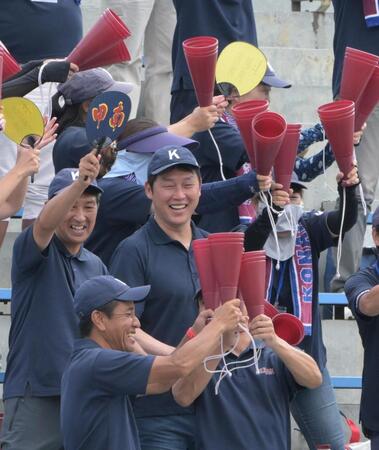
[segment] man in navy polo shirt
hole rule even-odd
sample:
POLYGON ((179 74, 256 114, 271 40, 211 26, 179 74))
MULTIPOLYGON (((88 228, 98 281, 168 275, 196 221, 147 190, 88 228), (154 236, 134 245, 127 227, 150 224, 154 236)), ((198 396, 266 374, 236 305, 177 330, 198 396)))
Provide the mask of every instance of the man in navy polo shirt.
MULTIPOLYGON (((148 180, 145 185, 146 196, 152 201, 154 214, 144 226, 118 246, 111 260, 110 272, 132 286, 150 284, 152 288, 144 303, 137 310, 142 329, 137 334, 138 341, 149 354, 168 351, 165 345, 161 349, 158 343, 145 340, 144 332, 167 345, 176 347, 197 316, 198 306, 195 297, 200 287, 191 244, 193 240, 205 237, 206 233, 198 228, 190 220, 197 206, 200 196, 200 178, 199 165, 190 151, 183 147, 168 146, 157 151, 152 158, 148 167, 148 180)), ((142 449, 166 449, 185 450, 194 445, 194 432, 195 428, 193 408, 182 408, 177 405, 170 393, 158 396, 136 398, 134 410, 140 435, 142 449)))
MULTIPOLYGON (((86 243, 86 247, 102 258, 104 263, 108 264, 112 254, 120 242, 146 223, 151 211, 151 199, 146 196, 143 184, 146 180, 147 168, 154 152, 168 145, 186 147, 192 149, 198 146, 198 142, 171 133, 164 127, 152 125, 149 121, 143 121, 138 131, 124 137, 120 143, 120 149, 127 149, 118 154, 114 165, 109 173, 99 181, 99 185, 104 191, 94 232, 86 243)), ((254 172, 230 180, 202 185, 202 195, 199 204, 196 208, 196 213, 202 214, 209 213, 237 206, 252 196, 252 191, 256 192, 260 189, 264 190, 269 189, 271 182, 271 177, 259 176, 254 172)))
POLYGON ((12 296, 11 311, 12 321, 9 339, 9 350, 4 388, 5 412, 1 442, 3 449, 57 450, 62 448, 62 439, 59 426, 60 388, 61 375, 69 357, 77 330, 77 320, 73 307, 73 298, 76 289, 87 279, 108 272, 100 259, 84 248, 83 243, 88 237, 95 224, 99 196, 102 191, 96 183, 99 167, 98 159, 91 152, 82 159, 78 169, 64 169, 56 175, 49 187, 48 200, 35 223, 20 234, 14 245, 12 264, 12 296))
POLYGON ((140 324, 135 314, 134 303, 144 300, 150 291, 150 286, 140 286, 132 288, 121 281, 108 275, 95 277, 83 283, 76 293, 74 300, 74 308, 80 319, 81 338, 76 341, 72 357, 62 379, 62 427, 64 438, 64 449, 69 450, 135 450, 140 449, 137 429, 128 395, 147 395, 165 392, 184 374, 188 375, 207 356, 214 351, 219 339, 224 332, 233 330, 242 318, 239 299, 231 300, 215 311, 211 323, 194 339, 181 347, 168 356, 156 356, 146 355, 136 344, 134 336, 140 324))
MULTIPOLYGON (((180 380, 173 387, 174 398, 181 406, 188 406, 194 402, 197 434, 197 450, 229 449, 248 450, 252 448, 262 450, 291 450, 290 415, 289 404, 294 393, 302 386, 314 388, 321 384, 322 376, 316 363, 310 356, 290 345, 276 335, 271 319, 264 315, 256 316, 249 325, 246 308, 242 305, 245 327, 249 327, 253 337, 264 343, 259 360, 259 371, 257 375, 255 366, 242 362, 250 359, 250 364, 254 353, 249 336, 239 328, 224 335, 225 351, 233 347, 233 352, 225 357, 229 370, 232 370, 232 377, 226 376, 220 384, 218 395, 214 394, 219 375, 207 372, 202 365, 187 377, 180 380), (239 338, 234 348, 237 333, 239 338), (233 371, 241 365, 245 367, 233 371)), ((222 369, 219 359, 207 363, 209 370, 222 369)))
POLYGON ((364 359, 362 391, 360 410, 360 417, 365 435, 371 439, 371 448, 375 450, 379 449, 379 413, 378 409, 379 397, 378 387, 379 361, 379 260, 378 256, 379 244, 379 206, 375 211, 373 216, 372 237, 377 249, 377 261, 371 266, 357 272, 348 279, 345 285, 345 291, 348 299, 349 305, 356 319, 364 350, 364 359))

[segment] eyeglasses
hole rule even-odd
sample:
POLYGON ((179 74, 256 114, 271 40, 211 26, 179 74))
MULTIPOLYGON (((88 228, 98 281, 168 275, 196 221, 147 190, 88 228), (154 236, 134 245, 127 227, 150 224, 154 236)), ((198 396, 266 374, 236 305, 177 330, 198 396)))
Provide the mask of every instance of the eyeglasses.
POLYGON ((130 318, 136 317, 134 313, 132 312, 129 312, 125 313, 116 313, 112 314, 111 318, 116 317, 132 317, 130 318))

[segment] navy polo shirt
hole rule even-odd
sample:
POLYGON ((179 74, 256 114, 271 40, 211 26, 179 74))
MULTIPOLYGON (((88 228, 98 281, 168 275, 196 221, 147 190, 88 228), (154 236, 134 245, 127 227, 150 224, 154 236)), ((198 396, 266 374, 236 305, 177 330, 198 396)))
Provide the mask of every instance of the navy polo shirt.
POLYGON ((345 49, 347 46, 375 54, 379 55, 379 27, 374 27, 368 28, 366 24, 363 9, 363 2, 358 0, 333 0, 335 25, 335 30, 333 46, 335 58, 333 74, 333 96, 339 94, 345 49))
POLYGON ((345 283, 345 290, 348 300, 350 309, 353 313, 356 320, 364 349, 363 378, 362 393, 360 409, 360 418, 364 426, 371 431, 379 432, 379 408, 378 410, 379 398, 378 382, 379 376, 379 316, 370 317, 363 314, 359 308, 359 298, 365 293, 370 290, 379 283, 378 261, 375 264, 352 275, 345 283))
POLYGON ((82 37, 82 18, 80 6, 80 0, 58 0, 54 2, 43 0, 1 0, 0 29, 0 39, 18 62, 25 63, 32 60, 51 58, 64 58, 69 54, 82 37))
POLYGON ((148 380, 154 357, 102 348, 90 339, 80 339, 75 342, 74 349, 69 363, 64 372, 62 380, 61 427, 63 432, 64 446, 65 450, 139 450, 140 446, 136 424, 128 395, 146 394, 148 380))
MULTIPOLYGON (((198 306, 195 297, 200 288, 198 274, 196 269, 192 247, 188 250, 180 243, 172 239, 159 227, 154 218, 150 218, 148 222, 133 235, 123 241, 117 248, 111 260, 110 271, 113 275, 131 286, 150 284, 151 290, 145 301, 136 305, 137 313, 140 319, 142 329, 155 338, 165 343, 176 347, 195 320, 198 314, 198 306)), ((137 398, 135 404, 136 417, 182 414, 189 413, 192 409, 179 407, 173 399, 171 392, 159 395, 137 398)), ((207 236, 205 232, 193 226, 193 240, 207 236)))
MULTIPOLYGON (((146 223, 151 210, 151 201, 145 196, 144 187, 121 177, 116 178, 104 178, 98 181, 98 185, 104 190, 99 207, 95 228, 85 245, 90 250, 96 254, 108 265, 112 254, 120 242, 146 223)), ((201 186, 202 194, 196 211, 200 214, 209 213, 216 211, 221 211, 225 208, 230 208, 243 202, 252 195, 251 187, 257 191, 258 187, 255 172, 240 177, 228 180, 222 183, 206 183, 201 186)))
MULTIPOLYGON (((218 121, 211 131, 218 145, 222 159, 223 165, 223 172, 226 179, 234 178, 237 171, 247 159, 245 148, 240 134, 238 130, 226 122, 218 121)), ((220 170, 220 163, 217 150, 208 131, 194 134, 193 139, 197 140, 200 144, 198 149, 192 151, 200 165, 203 183, 213 182, 222 180, 220 170)), ((232 206, 213 213, 199 215, 195 220, 197 225, 201 228, 211 233, 229 231, 240 224, 238 206, 232 206)))
MULTIPOLYGON (((213 450, 228 449, 249 450, 253 449, 266 450, 290 450, 290 421, 289 404, 298 386, 284 364, 270 348, 264 348, 259 359, 259 376, 255 371, 255 367, 245 368, 233 371, 232 377, 227 376, 221 381, 219 395, 215 396, 215 386, 218 379, 218 374, 213 376, 203 393, 195 402, 195 412, 197 431, 197 450, 213 450)), ((241 361, 253 356, 253 350, 249 348, 238 357, 232 354, 226 357, 227 362, 241 361)))
MULTIPOLYGON (((299 347, 314 358, 322 370, 326 363, 326 350, 323 343, 321 322, 318 299, 318 283, 319 275, 318 270, 320 253, 324 250, 337 244, 336 238, 333 238, 327 226, 327 213, 313 212, 306 212, 299 220, 305 228, 309 237, 312 255, 313 284, 312 297, 312 336, 305 336, 299 347)), ((284 267, 279 271, 274 270, 274 277, 270 294, 270 302, 274 304, 277 300, 279 305, 285 307, 288 313, 293 313, 293 305, 290 280, 289 263, 281 265, 284 267), (278 285, 282 286, 278 293, 278 285), (280 284, 280 277, 284 278, 280 284), (284 273, 280 273, 283 269, 284 273)), ((273 261, 273 265, 277 261, 273 261)))
POLYGON ((92 150, 92 146, 88 141, 85 128, 77 126, 70 126, 61 133, 57 139, 54 145, 52 154, 55 173, 59 172, 63 168, 79 167, 80 159, 90 152, 92 150))
POLYGON ((33 396, 60 396, 60 384, 63 371, 71 352, 74 339, 78 333, 78 323, 73 306, 74 291, 86 280, 95 276, 106 274, 107 270, 100 259, 84 248, 76 255, 69 254, 57 236, 53 237, 47 248, 41 253, 33 238, 33 227, 29 227, 19 235, 14 244, 11 275, 12 280, 11 323, 9 338, 9 350, 4 389, 4 398, 23 396, 27 387, 33 396))
POLYGON ((177 15, 177 23, 174 35, 172 50, 172 62, 174 73, 172 91, 187 89, 193 89, 192 82, 182 48, 182 42, 186 39, 190 37, 203 35, 216 37, 219 41, 219 54, 227 44, 236 41, 245 41, 257 46, 257 39, 252 0, 173 0, 177 15))

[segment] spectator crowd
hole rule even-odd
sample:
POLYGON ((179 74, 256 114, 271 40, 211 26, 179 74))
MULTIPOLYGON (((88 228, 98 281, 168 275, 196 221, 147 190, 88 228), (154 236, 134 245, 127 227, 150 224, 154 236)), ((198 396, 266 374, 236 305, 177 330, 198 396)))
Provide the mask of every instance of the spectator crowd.
MULTIPOLYGON (((371 211, 378 179, 379 105, 370 115, 365 125, 350 137, 356 146, 356 162, 336 176, 337 208, 329 212, 304 210, 304 190, 335 161, 335 155, 321 123, 301 130, 289 189, 276 181, 274 172, 264 173, 251 167, 245 139, 237 124, 233 110, 247 101, 270 101, 270 90, 281 89, 291 96, 291 82, 281 78, 269 63, 261 82, 241 96, 236 88, 228 95, 215 83, 212 104, 200 107, 181 43, 194 36, 217 37, 219 54, 231 42, 244 41, 258 47, 253 0, 101 0, 102 9, 111 8, 127 25, 132 35, 127 41, 131 61, 87 70, 65 59, 83 37, 81 0, 1 0, 0 5, 0 40, 22 68, 0 85, 0 247, 4 239, 10 218, 23 207, 22 230, 13 245, 11 271, 12 295, 9 346, 4 385, 4 417, 0 437, 2 450, 291 450, 291 414, 311 450, 322 448, 345 450, 345 432, 328 369, 319 304, 319 258, 324 250, 340 247, 342 257, 331 285, 335 293, 345 291, 362 339, 364 360, 360 421, 373 450, 379 449, 379 392, 376 386, 379 373, 379 259, 366 269, 359 269, 366 223, 359 186, 363 188, 364 202, 371 211), (244 251, 265 253, 267 305, 298 318, 305 336, 296 346, 281 337, 268 310, 251 318, 240 293, 211 309, 206 303, 195 259, 194 243, 215 233, 242 232, 244 251), (131 98, 131 114, 117 139, 99 149, 87 136, 92 102, 97 96, 116 91, 131 98), (44 116, 44 132, 36 142, 26 139, 16 144, 6 136, 11 126, 1 101, 15 96, 33 100, 44 116), (323 141, 323 150, 309 157, 304 156, 309 145, 323 141)), ((379 55, 379 12, 367 14, 367 0, 333 0, 335 24, 334 44, 333 99, 339 98, 346 46, 379 55)), ((379 208, 373 213, 372 234, 376 251, 379 245, 379 208)))

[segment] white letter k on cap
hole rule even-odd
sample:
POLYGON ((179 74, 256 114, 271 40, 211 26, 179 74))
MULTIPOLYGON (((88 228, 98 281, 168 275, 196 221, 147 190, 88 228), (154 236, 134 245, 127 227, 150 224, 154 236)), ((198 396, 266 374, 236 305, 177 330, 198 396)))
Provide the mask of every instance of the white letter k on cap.
POLYGON ((74 181, 78 179, 79 177, 79 171, 77 170, 75 171, 71 171, 72 180, 74 181))
POLYGON ((180 159, 179 155, 177 153, 177 149, 171 149, 173 150, 168 150, 168 155, 170 160, 171 160, 175 157, 176 159, 180 159))

